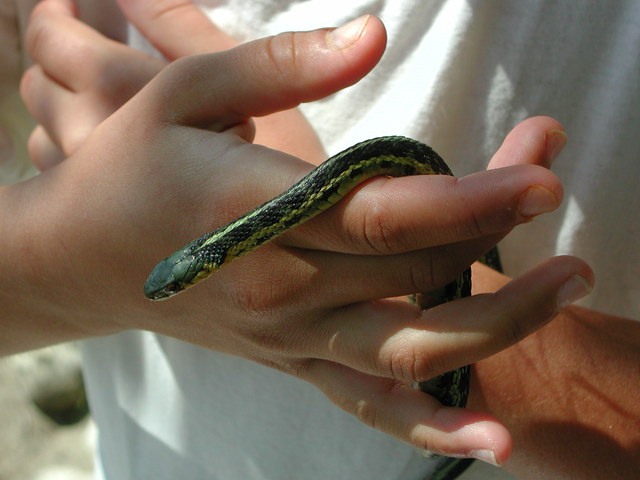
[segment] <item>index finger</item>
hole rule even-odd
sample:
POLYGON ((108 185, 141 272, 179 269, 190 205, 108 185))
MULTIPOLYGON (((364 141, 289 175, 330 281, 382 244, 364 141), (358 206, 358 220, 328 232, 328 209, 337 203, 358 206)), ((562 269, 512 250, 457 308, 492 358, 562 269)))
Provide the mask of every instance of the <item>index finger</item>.
POLYGON ((150 106, 155 105, 157 109, 155 117, 168 119, 173 123, 191 126, 215 126, 218 132, 232 127, 249 118, 263 116, 297 107, 300 103, 318 100, 360 81, 377 63, 386 47, 386 32, 381 20, 367 14, 338 29, 324 29, 307 32, 289 32, 253 41, 224 52, 186 57, 173 62, 151 81, 141 93, 150 106))
POLYGON ((377 177, 356 188, 345 196, 344 200, 311 221, 285 234, 278 242, 285 245, 307 248, 319 248, 348 253, 371 254, 394 254, 469 240, 506 232, 520 224, 529 222, 538 215, 555 210, 562 202, 563 190, 559 179, 550 171, 536 165, 517 165, 509 167, 474 173, 460 178, 441 175, 423 175, 395 178, 377 177))
POLYGON ((135 25, 140 31, 167 59, 172 60, 190 55, 215 52, 229 49, 237 46, 238 42, 225 33, 216 26, 189 0, 168 0, 161 2, 150 0, 118 0, 118 4, 129 21, 135 25))

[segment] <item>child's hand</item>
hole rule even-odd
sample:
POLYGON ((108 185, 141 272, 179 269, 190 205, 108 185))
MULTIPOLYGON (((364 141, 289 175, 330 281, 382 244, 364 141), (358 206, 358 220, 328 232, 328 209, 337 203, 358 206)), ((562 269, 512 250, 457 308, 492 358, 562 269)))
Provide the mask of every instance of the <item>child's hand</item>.
MULTIPOLYGON (((186 56, 223 50, 234 47, 237 43, 218 29, 189 1, 180 9, 169 9, 162 16, 155 11, 160 4, 148 1, 120 2, 129 19, 164 55, 168 61, 158 59, 104 36, 78 19, 72 0, 45 0, 38 4, 32 14, 26 37, 28 52, 36 64, 25 74, 22 86, 23 97, 39 125, 33 132, 29 142, 29 149, 33 162, 42 170, 50 168, 74 153, 95 127, 132 97, 170 61, 186 56)), ((316 164, 326 156, 314 132, 302 114, 296 108, 256 119, 256 142, 294 155, 316 164)))

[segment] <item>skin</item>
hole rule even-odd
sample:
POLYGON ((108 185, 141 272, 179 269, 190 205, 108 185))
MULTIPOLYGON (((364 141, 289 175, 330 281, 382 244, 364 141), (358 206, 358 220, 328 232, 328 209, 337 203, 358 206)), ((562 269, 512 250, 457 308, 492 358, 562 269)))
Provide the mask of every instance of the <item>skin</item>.
MULTIPOLYGON (((512 347, 475 364, 469 407, 494 414, 503 421, 513 436, 515 448, 512 457, 503 467, 523 479, 633 479, 640 469, 640 406, 637 400, 640 394, 640 328, 637 321, 613 316, 578 307, 565 308, 551 323, 512 347)), ((481 265, 474 267, 474 284, 479 292, 500 287, 510 279, 481 265)))
MULTIPOLYGON (((155 261, 212 226, 233 218, 279 192, 310 169, 309 163, 246 143, 250 139, 316 163, 325 157, 309 125, 294 108, 298 102, 320 98, 356 81, 371 69, 384 50, 384 29, 378 20, 370 16, 355 44, 337 51, 325 31, 290 34, 248 44, 232 51, 181 60, 158 73, 164 64, 109 40, 74 19, 73 4, 52 0, 39 4, 26 37, 35 65, 24 77, 21 92, 40 125, 30 140, 31 153, 44 174, 32 181, 2 190, 0 206, 22 227, 6 235, 16 255, 3 260, 2 269, 18 269, 22 283, 12 285, 12 302, 4 292, 0 300, 11 311, 3 318, 4 350, 10 352, 63 340, 143 328, 269 365, 316 384, 330 399, 365 422, 421 448, 466 455, 490 448, 498 464, 506 461, 514 444, 506 429, 489 414, 447 409, 405 387, 408 381, 424 378, 479 359, 471 407, 500 416, 515 436, 518 448, 508 467, 524 478, 539 478, 539 468, 551 468, 552 474, 574 473, 559 454, 557 465, 539 461, 541 445, 557 444, 572 453, 563 428, 539 442, 528 433, 546 418, 565 418, 561 403, 549 400, 542 412, 534 406, 541 390, 533 378, 509 378, 501 373, 530 344, 561 331, 566 342, 584 344, 587 334, 567 327, 597 317, 601 328, 589 331, 595 338, 609 327, 608 317, 567 307, 549 326, 501 354, 493 355, 545 324, 559 312, 558 294, 569 279, 579 277, 584 290, 572 294, 570 301, 587 292, 594 279, 587 265, 571 256, 552 259, 515 280, 476 268, 476 297, 422 313, 400 301, 376 300, 440 286, 516 225, 555 208, 563 195, 559 181, 546 169, 563 144, 562 126, 550 118, 532 118, 514 129, 489 164, 492 169, 457 180, 434 178, 376 179, 359 188, 342 204, 224 270, 187 295, 157 306, 135 295, 155 261), (70 58, 83 58, 87 75, 65 76, 70 58), (62 60, 53 46, 56 38, 79 50, 62 60), (533 211, 523 200, 532 187, 540 195, 533 211), (440 214, 444 205, 461 205, 445 220, 440 214), (516 403, 507 394, 528 381, 516 403), (128 74, 128 66, 141 72, 139 77, 128 74), (296 63, 291 62, 291 45, 295 45, 296 63), (278 144, 289 138, 299 139, 295 144, 278 144), (271 288, 276 277, 281 282, 278 291, 271 288), (108 73, 109 82, 96 82, 108 73)), ((157 13, 153 2, 121 2, 124 12, 171 59, 212 50, 225 50, 233 42, 184 1, 157 13), (187 45, 180 42, 180 27, 197 33, 187 45)), ((623 452, 635 443, 631 429, 614 430, 623 452)), ((611 373, 635 358, 633 348, 621 349, 611 373)), ((559 342, 557 348, 543 350, 550 366, 566 344, 559 342)), ((585 429, 599 427, 596 413, 580 419, 585 429)))

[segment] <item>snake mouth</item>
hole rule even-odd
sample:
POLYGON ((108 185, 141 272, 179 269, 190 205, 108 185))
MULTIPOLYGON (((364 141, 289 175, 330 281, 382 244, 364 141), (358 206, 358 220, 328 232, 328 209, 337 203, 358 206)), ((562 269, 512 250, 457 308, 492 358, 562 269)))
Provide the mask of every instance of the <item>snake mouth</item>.
POLYGON ((179 293, 194 283, 198 273, 202 268, 196 257, 192 254, 186 254, 185 250, 180 250, 156 265, 145 282, 144 289, 144 293, 145 297, 151 300, 163 300, 179 293))
POLYGON ((163 287, 160 287, 152 282, 148 280, 145 284, 144 289, 144 293, 146 298, 150 300, 157 301, 164 300, 178 293, 185 288, 179 284, 175 282, 169 284, 163 287))
POLYGON ((167 260, 162 260, 153 270, 147 279, 144 286, 144 293, 145 297, 151 300, 162 300, 168 298, 177 293, 181 290, 181 286, 174 279, 171 266, 167 260))

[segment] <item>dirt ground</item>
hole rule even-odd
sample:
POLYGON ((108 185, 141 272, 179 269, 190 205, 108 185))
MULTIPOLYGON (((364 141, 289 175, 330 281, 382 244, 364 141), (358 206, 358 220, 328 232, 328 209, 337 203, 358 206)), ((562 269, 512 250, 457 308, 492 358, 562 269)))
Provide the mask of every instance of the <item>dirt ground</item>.
MULTIPOLYGON (((62 363, 69 367, 69 347, 64 346, 46 350, 43 363, 43 351, 36 351, 0 359, 0 437, 0 480, 91 480, 95 430, 90 418, 86 417, 78 423, 66 426, 58 425, 38 409, 34 403, 34 388, 48 378, 59 384, 59 378, 52 373, 52 365, 57 363, 59 358, 66 358, 62 363)), ((79 359, 71 346, 72 357, 77 364, 66 371, 68 375, 73 375, 69 370, 79 367, 79 359)))
MULTIPOLYGON (((80 363, 79 353, 74 345, 64 345, 0 359, 0 480, 93 480, 93 454, 95 447, 95 427, 88 415, 73 425, 60 426, 35 406, 34 399, 42 405, 45 399, 57 398, 51 392, 68 392, 77 387, 80 363)), ((507 480, 511 477, 504 472, 478 461, 470 468, 483 475, 476 477, 494 480, 507 480)))

